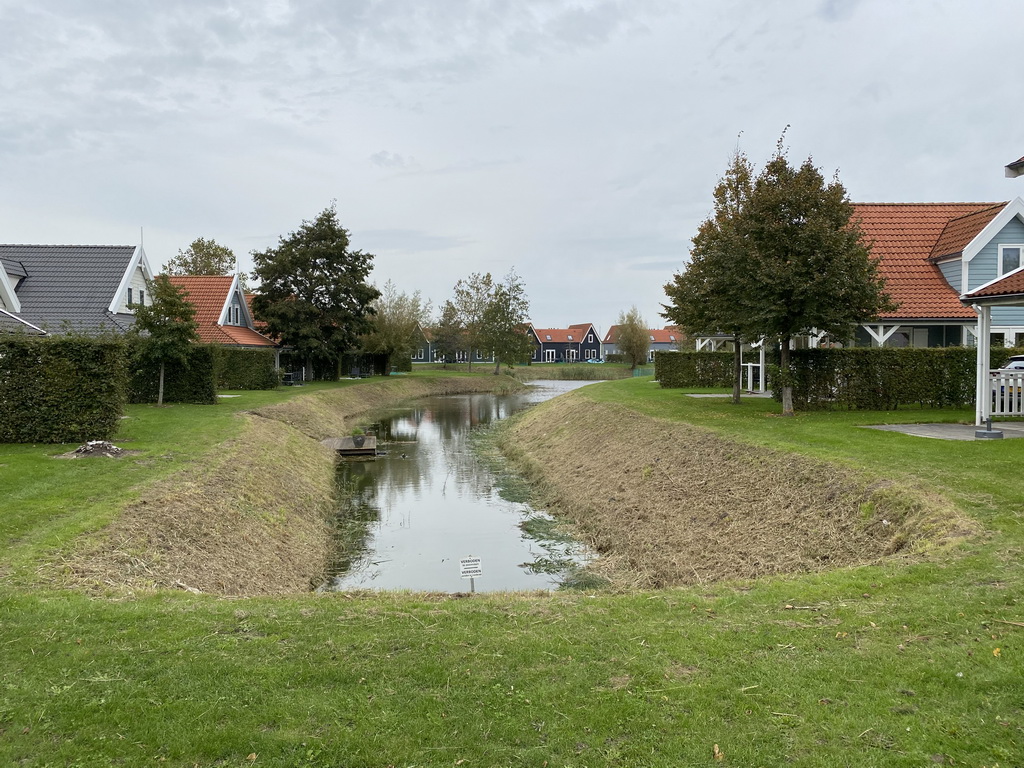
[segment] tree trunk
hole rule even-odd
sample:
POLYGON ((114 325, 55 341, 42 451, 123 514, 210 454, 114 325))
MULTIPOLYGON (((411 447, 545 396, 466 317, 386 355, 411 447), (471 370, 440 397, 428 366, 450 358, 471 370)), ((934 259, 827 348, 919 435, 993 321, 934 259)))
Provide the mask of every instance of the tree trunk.
POLYGON ((732 404, 739 405, 741 402, 742 378, 742 357, 741 340, 739 336, 735 335, 733 339, 734 343, 733 374, 733 383, 732 404))
POLYGON ((304 382, 305 380, 311 381, 313 377, 313 370, 312 361, 310 357, 306 357, 303 375, 304 382))
POLYGON ((158 407, 163 405, 165 373, 165 365, 164 361, 161 361, 160 366, 159 378, 158 393, 158 407))
POLYGON ((792 386, 790 382, 790 336, 785 336, 781 338, 780 357, 780 373, 783 380, 782 397, 782 416, 789 417, 794 416, 792 393, 792 386))
POLYGON ((472 368, 473 349, 471 347, 467 352, 467 362, 468 366, 467 370, 471 372, 472 368))
POLYGON ((495 357, 495 367, 494 374, 495 376, 499 375, 500 371, 501 362, 499 358, 495 357))

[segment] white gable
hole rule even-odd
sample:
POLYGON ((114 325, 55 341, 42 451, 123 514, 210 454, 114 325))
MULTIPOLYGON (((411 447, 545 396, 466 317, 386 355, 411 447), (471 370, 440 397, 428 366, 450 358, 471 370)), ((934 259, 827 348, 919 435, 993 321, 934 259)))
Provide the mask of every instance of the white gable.
POLYGON ((963 250, 963 260, 968 263, 1015 217, 1024 222, 1024 200, 1018 197, 1005 206, 963 250))
POLYGON ((128 292, 131 288, 133 302, 138 302, 139 290, 146 291, 147 281, 153 280, 153 273, 143 248, 140 244, 135 249, 123 276, 108 308, 111 313, 130 313, 128 298, 128 292))
POLYGON ((12 313, 17 313, 21 311, 20 301, 15 293, 14 288, 16 281, 9 276, 4 268, 0 265, 0 308, 12 313))

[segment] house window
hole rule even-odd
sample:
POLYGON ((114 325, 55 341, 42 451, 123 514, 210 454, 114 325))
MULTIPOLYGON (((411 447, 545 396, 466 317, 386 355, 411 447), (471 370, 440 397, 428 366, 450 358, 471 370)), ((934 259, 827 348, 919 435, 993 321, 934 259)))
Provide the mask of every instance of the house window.
POLYGON ((587 343, 592 343, 593 341, 593 335, 589 333, 586 339, 587 343))
POLYGON ((240 325, 240 307, 236 305, 233 309, 234 311, 234 325, 240 325))
POLYGON ((145 296, 144 291, 140 288, 139 293, 138 301, 140 305, 145 305, 145 296))
POLYGON ((544 351, 545 357, 545 362, 556 362, 556 350, 552 349, 544 351))
POLYGON ((133 305, 133 301, 132 288, 129 287, 127 290, 127 306, 130 307, 133 305))
POLYGON ((1022 265, 1022 251, 1024 251, 1024 245, 999 245, 999 274, 1004 275, 1018 268, 1022 265))

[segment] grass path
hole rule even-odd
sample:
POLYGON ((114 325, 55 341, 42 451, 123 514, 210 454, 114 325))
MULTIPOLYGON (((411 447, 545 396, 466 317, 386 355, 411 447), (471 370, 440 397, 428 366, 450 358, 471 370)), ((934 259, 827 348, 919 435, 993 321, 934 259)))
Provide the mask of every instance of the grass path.
MULTIPOLYGON (((811 414, 784 421, 772 415, 773 404, 755 400, 738 408, 657 388, 641 379, 587 388, 588 396, 711 427, 729 436, 939 485, 993 532, 958 552, 916 565, 846 569, 803 577, 629 594, 490 595, 458 600, 426 595, 318 595, 230 600, 174 592, 105 599, 3 582, 0 594, 0 764, 32 767, 137 765, 198 766, 665 766, 698 765, 773 766, 1016 766, 1024 752, 1024 625, 1024 585, 1021 567, 1022 442, 948 444, 858 428, 866 414, 811 414)), ((54 448, 0 446, 1 557, 6 569, 113 515, 109 504, 210 450, 232 430, 231 409, 253 406, 232 400, 228 407, 133 410, 123 435, 144 452, 138 473, 120 475, 99 465, 90 472, 46 457, 54 448)), ((869 415, 878 419, 935 419, 936 412, 869 415)), ((288 398, 286 391, 253 397, 288 398)))

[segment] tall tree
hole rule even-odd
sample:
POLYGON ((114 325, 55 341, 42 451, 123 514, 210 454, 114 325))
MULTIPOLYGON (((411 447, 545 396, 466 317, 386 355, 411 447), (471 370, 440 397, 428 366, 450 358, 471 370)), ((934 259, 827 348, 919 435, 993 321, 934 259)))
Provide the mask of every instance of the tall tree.
POLYGON ((646 322, 634 305, 628 311, 620 312, 617 325, 618 329, 618 335, 614 341, 619 352, 625 355, 632 369, 643 363, 647 363, 650 346, 650 333, 646 322))
MULTIPOLYGON (((390 358, 395 357, 410 357, 416 346, 416 329, 426 324, 430 314, 430 304, 422 300, 420 292, 416 291, 410 295, 399 291, 392 281, 388 280, 381 291, 379 296, 372 304, 374 311, 370 330, 362 339, 362 349, 367 352, 386 355, 390 358)), ((390 364, 385 369, 390 372, 390 364)))
POLYGON ((213 239, 198 237, 184 250, 179 249, 178 254, 168 262, 166 269, 169 275, 230 275, 236 270, 236 259, 232 249, 219 244, 213 239))
POLYGON ((524 362, 529 359, 532 348, 527 332, 529 313, 529 301, 526 295, 524 282, 512 269, 500 282, 494 284, 489 300, 483 312, 480 345, 493 354, 495 362, 494 374, 499 375, 501 363, 511 364, 524 362))
POLYGON ((467 278, 461 279, 456 283, 452 302, 457 309, 460 322, 463 326, 470 371, 474 352, 482 350, 484 343, 484 316, 492 297, 494 283, 490 273, 483 274, 473 273, 467 278))
POLYGON ((159 364, 158 407, 163 405, 166 364, 186 365, 191 344, 198 341, 197 324, 194 318, 196 309, 187 299, 183 290, 171 283, 167 275, 158 275, 148 286, 151 305, 140 304, 132 305, 135 318, 133 333, 140 338, 143 356, 159 364))
POLYGON ((744 154, 736 150, 726 171, 714 189, 714 211, 700 226, 693 240, 689 263, 684 272, 675 274, 672 282, 664 287, 670 303, 664 305, 663 315, 689 335, 732 334, 734 344, 733 403, 740 403, 742 372, 742 342, 756 339, 756 330, 749 329, 750 313, 748 307, 756 293, 756 286, 751 283, 751 260, 755 258, 750 244, 746 242, 743 224, 753 184, 753 168, 744 154))
POLYGON ((366 281, 372 268, 373 255, 350 249, 349 232, 339 224, 336 209, 333 203, 311 221, 304 220, 298 230, 280 238, 278 247, 252 252, 255 268, 252 277, 261 283, 253 301, 255 315, 267 323, 268 333, 297 350, 303 357, 311 375, 313 358, 339 362, 343 353, 356 347, 359 337, 371 329, 372 303, 381 294, 366 281))
POLYGON ((458 310, 452 301, 446 301, 441 310, 438 321, 433 330, 433 344, 436 355, 440 355, 444 365, 457 359, 458 352, 465 348, 465 334, 458 310))
POLYGON ((858 223, 852 218, 853 207, 837 175, 828 183, 809 157, 798 167, 790 166, 780 137, 775 154, 755 180, 742 217, 745 241, 755 256, 749 278, 756 287, 747 306, 750 327, 780 344, 780 358, 783 416, 793 415, 790 369, 790 343, 794 336, 816 331, 844 341, 850 338, 854 325, 876 319, 879 314, 894 308, 858 223))

